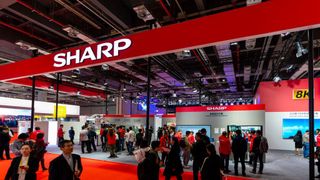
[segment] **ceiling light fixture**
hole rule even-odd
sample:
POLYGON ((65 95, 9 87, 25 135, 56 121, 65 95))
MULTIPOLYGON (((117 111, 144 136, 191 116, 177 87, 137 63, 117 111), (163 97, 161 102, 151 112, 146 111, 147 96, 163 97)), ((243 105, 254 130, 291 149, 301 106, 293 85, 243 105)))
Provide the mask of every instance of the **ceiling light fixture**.
POLYGON ((30 43, 25 42, 20 40, 21 41, 17 41, 15 44, 19 46, 20 46, 21 49, 30 50, 37 50, 38 52, 39 53, 45 55, 47 55, 51 53, 45 50, 30 43))
POLYGON ((308 50, 303 47, 300 42, 296 42, 296 50, 297 48, 296 57, 298 58, 302 56, 303 56, 303 55, 308 53, 308 50))
POLYGON ((275 83, 278 83, 282 80, 278 75, 274 77, 273 80, 275 83))
POLYGON ((90 44, 96 43, 98 41, 96 41, 92 38, 87 35, 86 35, 79 30, 71 26, 65 26, 67 27, 63 27, 63 30, 69 33, 68 34, 68 35, 73 38, 78 38, 90 44))

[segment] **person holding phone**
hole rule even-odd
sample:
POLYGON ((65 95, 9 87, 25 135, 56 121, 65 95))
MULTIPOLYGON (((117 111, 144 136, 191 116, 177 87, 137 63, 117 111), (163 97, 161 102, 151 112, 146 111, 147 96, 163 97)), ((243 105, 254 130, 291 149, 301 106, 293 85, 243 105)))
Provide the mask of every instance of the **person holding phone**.
POLYGON ((5 177, 5 180, 35 180, 37 179, 36 172, 38 170, 39 164, 36 158, 30 156, 31 150, 31 148, 29 144, 23 144, 20 150, 20 151, 22 155, 13 159, 5 177))

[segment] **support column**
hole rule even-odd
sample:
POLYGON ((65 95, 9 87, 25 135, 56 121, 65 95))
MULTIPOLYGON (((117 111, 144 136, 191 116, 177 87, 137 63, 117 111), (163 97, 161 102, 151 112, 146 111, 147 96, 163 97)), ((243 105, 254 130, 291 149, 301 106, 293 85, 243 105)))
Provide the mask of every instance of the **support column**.
MULTIPOLYGON (((147 74, 147 99, 146 106, 147 104, 146 119, 146 136, 145 134, 146 140, 150 141, 149 140, 149 136, 152 136, 149 133, 149 129, 150 113, 150 79, 151 63, 151 59, 152 58, 148 57, 148 61, 147 74)), ((150 143, 149 141, 148 143, 150 143)))
POLYGON ((56 86, 56 103, 55 116, 55 120, 58 121, 58 108, 59 94, 59 87, 61 75, 61 73, 57 73, 56 86))
POLYGON ((34 75, 32 78, 32 95, 31 110, 31 127, 32 131, 34 128, 34 124, 35 108, 34 106, 35 102, 35 86, 36 78, 34 75))
POLYGON ((314 159, 314 141, 315 143, 314 134, 314 82, 313 61, 314 57, 313 46, 313 30, 311 29, 309 30, 308 31, 308 79, 308 85, 309 91, 308 96, 309 94, 309 132, 310 146, 309 165, 309 180, 314 179, 315 173, 315 169, 314 164, 315 166, 314 159))

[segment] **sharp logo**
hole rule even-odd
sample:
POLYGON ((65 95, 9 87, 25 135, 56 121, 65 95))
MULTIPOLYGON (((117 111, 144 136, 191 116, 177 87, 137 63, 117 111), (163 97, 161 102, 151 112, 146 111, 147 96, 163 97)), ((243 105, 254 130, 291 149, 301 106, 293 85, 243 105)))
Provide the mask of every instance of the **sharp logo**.
POLYGON ((207 107, 207 110, 210 111, 216 111, 217 110, 222 111, 227 109, 228 108, 224 106, 221 106, 217 107, 207 107))
POLYGON ((103 58, 109 58, 119 56, 119 52, 128 49, 131 45, 132 43, 130 39, 124 38, 125 39, 120 39, 113 42, 114 43, 107 42, 98 44, 95 46, 91 47, 87 47, 82 51, 79 49, 74 52, 68 51, 70 52, 56 54, 54 57, 54 67, 62 67, 70 65, 73 60, 76 64, 82 63, 87 60, 93 60, 91 61, 99 60, 103 58))

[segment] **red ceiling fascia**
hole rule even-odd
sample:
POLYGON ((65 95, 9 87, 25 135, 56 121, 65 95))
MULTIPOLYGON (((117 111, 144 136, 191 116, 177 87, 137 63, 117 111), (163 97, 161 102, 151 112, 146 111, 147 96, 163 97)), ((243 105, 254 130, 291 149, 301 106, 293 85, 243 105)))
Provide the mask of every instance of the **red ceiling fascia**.
MULTIPOLYGON (((77 49, 82 52, 87 47, 91 47, 95 51, 97 44, 91 44, 65 50, 48 55, 25 60, 15 63, 0 66, 0 80, 5 81, 49 73, 61 72, 74 69, 96 66, 112 61, 126 61, 134 59, 170 53, 186 49, 200 48, 214 45, 221 44, 253 38, 263 37, 290 31, 306 30, 307 29, 320 27, 320 17, 318 13, 318 8, 320 5, 320 0, 305 0, 303 3, 299 0, 269 0, 269 1, 248 7, 240 8, 176 24, 160 28, 133 34, 125 36, 132 41, 132 45, 117 56, 93 61, 89 60, 79 64, 71 63, 71 65, 58 68, 53 66, 54 62, 54 56, 59 53, 70 51, 73 55, 77 49)), ((124 37, 119 37, 107 41, 111 43, 124 37)))
MULTIPOLYGON (((106 97, 105 93, 103 91, 99 92, 100 91, 94 91, 89 89, 73 87, 68 85, 60 84, 59 85, 59 91, 62 92, 67 93, 71 95, 76 95, 79 90, 81 92, 81 96, 94 97, 100 97, 103 99, 107 98, 106 97)), ((56 84, 52 84, 52 82, 45 81, 37 79, 36 80, 36 88, 41 89, 48 90, 48 87, 52 85, 54 85, 54 91, 56 88, 56 84)), ((24 79, 20 79, 9 81, 10 83, 15 84, 31 87, 32 85, 32 80, 28 78, 22 78, 24 79)))

